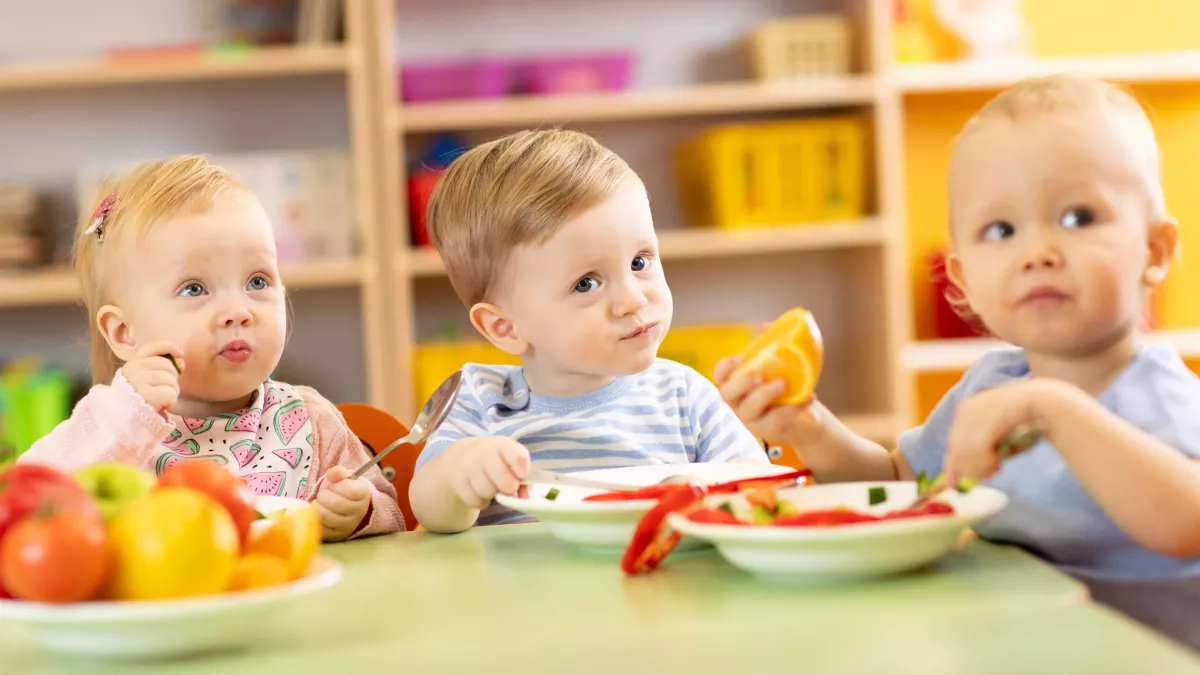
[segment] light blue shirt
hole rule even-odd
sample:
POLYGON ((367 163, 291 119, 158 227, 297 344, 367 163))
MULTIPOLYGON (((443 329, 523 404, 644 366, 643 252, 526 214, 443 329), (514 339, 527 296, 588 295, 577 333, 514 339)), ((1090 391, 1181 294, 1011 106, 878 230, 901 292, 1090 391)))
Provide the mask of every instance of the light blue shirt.
MULTIPOLYGON (((1138 545, 1121 531, 1086 491, 1051 444, 1043 440, 1029 450, 1006 461, 988 484, 1008 494, 1008 508, 975 528, 982 538, 1022 546, 1086 583, 1096 599, 1200 650, 1200 557, 1182 560, 1159 555, 1138 545)), ((1141 344, 1133 361, 1097 399, 1106 409, 1190 458, 1200 458, 1200 378, 1193 374, 1169 344, 1141 344)), ((1031 376, 1022 349, 995 351, 976 362, 942 400, 923 425, 902 433, 898 447, 915 473, 926 471, 931 477, 942 470, 949 431, 959 404, 974 393, 1031 376)))
MULTIPOLYGON (((427 442, 415 465, 417 470, 456 441, 464 438, 497 436, 513 438, 528 448, 534 467, 564 473, 635 465, 721 462, 744 458, 769 463, 763 446, 734 415, 713 384, 690 367, 659 358, 650 368, 638 374, 619 377, 603 388, 578 397, 551 397, 529 392, 521 367, 465 364, 458 396, 449 416, 427 442)), ((532 519, 493 502, 479 515, 478 526, 518 522, 532 519)))

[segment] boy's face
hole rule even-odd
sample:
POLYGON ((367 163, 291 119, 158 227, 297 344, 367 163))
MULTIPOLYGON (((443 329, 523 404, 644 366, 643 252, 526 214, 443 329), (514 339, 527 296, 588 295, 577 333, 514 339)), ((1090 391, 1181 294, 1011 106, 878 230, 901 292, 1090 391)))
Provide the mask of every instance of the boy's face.
POLYGON ((950 220, 956 255, 949 260, 949 272, 964 290, 972 308, 997 337, 1036 352, 1067 355, 1086 351, 1121 337, 1136 326, 1147 285, 1163 280, 1174 246, 1174 224, 1151 222, 1146 151, 1138 146, 1147 137, 1118 112, 1101 109, 1079 109, 1022 116, 1019 120, 1001 118, 986 120, 962 139, 950 171, 950 220))
POLYGON ((640 372, 651 366, 672 319, 672 297, 663 273, 647 195, 641 182, 631 175, 606 200, 567 222, 544 244, 518 246, 508 260, 504 278, 498 281, 497 307, 510 326, 511 338, 505 345, 522 356, 530 382, 548 391, 559 390, 560 395, 585 392, 616 376, 640 372))

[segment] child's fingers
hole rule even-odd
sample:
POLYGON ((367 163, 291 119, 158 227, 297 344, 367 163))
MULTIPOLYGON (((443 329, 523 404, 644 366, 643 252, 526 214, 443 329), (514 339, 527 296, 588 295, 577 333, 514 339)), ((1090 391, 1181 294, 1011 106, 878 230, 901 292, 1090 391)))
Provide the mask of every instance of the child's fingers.
POLYGON ((735 408, 748 393, 761 384, 761 380, 760 376, 753 374, 744 374, 725 381, 719 388, 719 392, 723 400, 735 408))
POLYGON ((331 535, 337 537, 341 537, 358 525, 352 518, 334 512, 323 505, 317 503, 316 508, 319 519, 324 530, 324 539, 331 535))
POLYGON ((740 357, 734 356, 724 358, 719 361, 714 369, 713 377, 718 386, 724 383, 732 374, 741 362, 740 357))
POLYGON ((498 493, 505 494, 514 494, 517 490, 520 484, 520 480, 501 456, 497 461, 489 462, 485 469, 487 476, 491 483, 496 489, 498 493))
POLYGON ((326 481, 332 488, 332 485, 342 481, 351 476, 353 472, 347 468, 340 465, 335 465, 328 470, 325 475, 326 481))
POLYGON ((318 494, 317 499, 317 503, 332 512, 339 515, 350 517, 361 510, 360 502, 351 500, 329 489, 322 489, 318 494))
POLYGON ((506 467, 517 480, 523 479, 528 474, 531 467, 531 458, 529 454, 528 449, 519 443, 515 442, 500 448, 500 457, 506 467))
POLYGON ((774 399, 785 390, 786 384, 781 380, 776 379, 754 389, 743 398, 735 410, 738 417, 744 420, 756 420, 762 417, 767 411, 774 399))
POLYGON ((333 492, 353 502, 359 502, 369 500, 371 492, 369 485, 365 479, 361 478, 349 478, 349 473, 346 469, 346 477, 329 484, 329 489, 333 492))
POLYGON ((473 506, 477 508, 482 508, 488 505, 494 497, 496 493, 496 489, 486 472, 477 471, 472 474, 469 480, 469 485, 475 497, 473 506))

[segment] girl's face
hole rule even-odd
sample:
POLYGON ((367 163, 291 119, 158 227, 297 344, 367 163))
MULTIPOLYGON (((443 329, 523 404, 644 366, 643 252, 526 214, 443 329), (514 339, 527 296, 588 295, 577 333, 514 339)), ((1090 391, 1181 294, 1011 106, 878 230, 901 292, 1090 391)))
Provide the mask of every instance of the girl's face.
POLYGON ((118 357, 127 361, 142 343, 169 341, 184 352, 184 371, 180 379, 180 409, 193 404, 237 408, 274 371, 281 357, 286 335, 285 290, 279 278, 272 227, 259 202, 244 193, 232 193, 219 198, 206 213, 175 218, 157 226, 137 240, 121 242, 130 249, 121 253, 128 262, 115 289, 118 310, 125 330, 108 335, 118 357))

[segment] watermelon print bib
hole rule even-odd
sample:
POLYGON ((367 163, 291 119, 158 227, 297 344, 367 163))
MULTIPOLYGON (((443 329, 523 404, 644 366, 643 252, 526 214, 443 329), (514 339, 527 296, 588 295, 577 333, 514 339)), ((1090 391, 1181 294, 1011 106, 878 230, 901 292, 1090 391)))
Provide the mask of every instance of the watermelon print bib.
POLYGON ((306 499, 309 489, 307 478, 313 457, 313 431, 307 408, 294 388, 286 384, 268 380, 254 392, 249 407, 233 413, 225 413, 206 419, 190 418, 169 414, 169 419, 176 427, 162 443, 163 449, 155 458, 155 471, 159 475, 176 463, 188 461, 213 461, 225 466, 244 480, 253 492, 259 495, 306 499))

